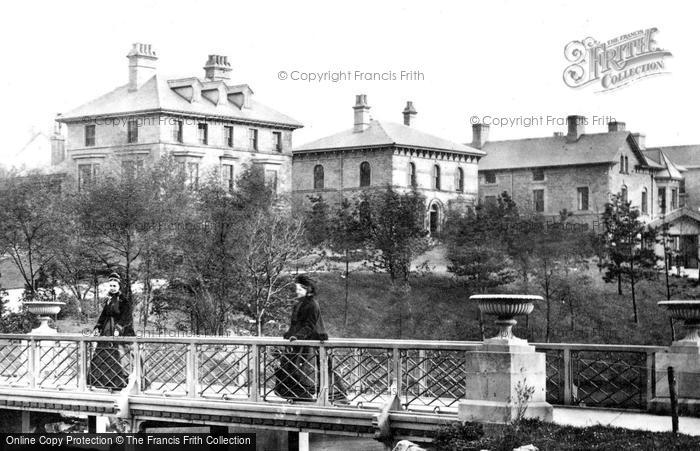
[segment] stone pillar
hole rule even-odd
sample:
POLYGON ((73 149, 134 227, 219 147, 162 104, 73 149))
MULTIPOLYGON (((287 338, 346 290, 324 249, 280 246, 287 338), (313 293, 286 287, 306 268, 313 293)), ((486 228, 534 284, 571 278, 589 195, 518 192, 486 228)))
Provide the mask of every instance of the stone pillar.
POLYGON ((686 336, 679 340, 674 341, 668 349, 655 353, 655 376, 654 397, 650 400, 648 408, 651 412, 665 414, 670 413, 670 395, 668 381, 668 368, 672 366, 675 372, 679 413, 687 415, 700 416, 700 300, 672 300, 659 302, 659 306, 666 308, 672 318, 685 321, 686 336))
POLYGON ((650 401, 648 409, 652 412, 660 414, 670 414, 670 395, 668 381, 668 368, 673 367, 675 373, 679 413, 683 415, 700 416, 700 341, 684 340, 676 340, 667 350, 655 353, 655 378, 654 397, 650 401))
POLYGON ((512 333, 512 326, 516 323, 512 316, 516 314, 529 314, 533 307, 532 300, 540 297, 532 296, 504 295, 484 295, 471 298, 480 302, 479 306, 484 314, 498 314, 497 324, 502 328, 496 337, 485 340, 479 350, 466 352, 466 366, 467 378, 465 399, 460 400, 458 414, 460 421, 472 421, 498 423, 507 423, 519 418, 537 418, 547 421, 552 421, 553 407, 546 402, 546 375, 545 354, 536 352, 534 346, 528 344, 526 340, 516 338, 512 333))

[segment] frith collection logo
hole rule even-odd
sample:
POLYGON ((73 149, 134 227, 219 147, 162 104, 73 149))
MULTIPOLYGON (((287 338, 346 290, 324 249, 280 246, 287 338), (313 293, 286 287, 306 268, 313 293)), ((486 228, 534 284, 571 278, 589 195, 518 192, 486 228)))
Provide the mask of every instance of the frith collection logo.
POLYGON ((664 58, 672 56, 669 51, 659 48, 653 38, 658 28, 650 28, 622 35, 604 42, 600 42, 590 37, 577 41, 573 41, 567 44, 564 51, 566 59, 571 63, 564 71, 563 79, 567 86, 574 88, 579 88, 591 85, 600 86, 598 92, 611 91, 647 77, 667 73, 664 58))

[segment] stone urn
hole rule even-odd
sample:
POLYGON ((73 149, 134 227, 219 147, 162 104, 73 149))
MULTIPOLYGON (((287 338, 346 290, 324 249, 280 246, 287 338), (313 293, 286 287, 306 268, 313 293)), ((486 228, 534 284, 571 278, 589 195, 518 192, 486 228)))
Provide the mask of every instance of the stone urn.
POLYGON ((496 336, 486 340, 485 342, 525 342, 527 341, 515 337, 512 331, 513 326, 518 323, 514 318, 519 315, 529 315, 534 309, 534 301, 543 301, 542 296, 530 295, 506 294, 486 294, 469 296, 471 301, 476 301, 482 314, 496 316, 495 324, 499 327, 499 331, 496 336))
POLYGON ((700 300, 669 300, 658 302, 658 305, 667 309, 670 317, 677 320, 683 320, 686 328, 686 336, 680 340, 674 342, 674 345, 683 345, 696 347, 700 346, 700 300))
POLYGON ((55 315, 59 313, 61 309, 65 304, 65 302, 53 301, 26 301, 22 304, 26 306, 28 311, 38 316, 38 317, 41 322, 40 326, 32 330, 31 334, 53 335, 57 334, 57 330, 49 326, 48 323, 50 316, 48 315, 55 315))

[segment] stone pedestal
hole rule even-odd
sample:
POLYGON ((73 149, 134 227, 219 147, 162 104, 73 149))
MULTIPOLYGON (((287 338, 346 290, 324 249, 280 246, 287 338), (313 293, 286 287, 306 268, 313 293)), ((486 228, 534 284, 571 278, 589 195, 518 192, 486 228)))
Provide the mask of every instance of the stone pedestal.
POLYGON ((545 421, 552 421, 553 408, 546 401, 546 367, 544 354, 536 352, 534 346, 528 345, 526 340, 514 338, 507 339, 494 338, 485 340, 479 351, 467 352, 466 361, 467 378, 465 399, 460 401, 458 414, 460 421, 473 421, 499 423, 508 423, 519 417, 519 412, 523 410, 522 418, 538 418, 545 421), (527 400, 523 399, 527 389, 534 390, 527 400))
POLYGON ((670 397, 668 381, 668 367, 673 366, 676 380, 679 415, 685 415, 700 416, 700 342, 685 339, 673 342, 667 351, 657 352, 655 356, 655 397, 649 402, 649 410, 655 413, 670 414, 670 397))

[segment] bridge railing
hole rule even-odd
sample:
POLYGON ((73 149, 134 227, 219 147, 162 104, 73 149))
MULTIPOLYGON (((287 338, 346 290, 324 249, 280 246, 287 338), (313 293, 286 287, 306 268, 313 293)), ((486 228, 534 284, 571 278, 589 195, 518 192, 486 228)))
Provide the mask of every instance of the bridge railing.
MULTIPOLYGON (((0 387, 14 387, 44 390, 87 391, 118 391, 125 387, 130 376, 134 383, 130 389, 136 394, 273 403, 296 402, 379 409, 396 393, 405 409, 453 413, 460 399, 465 397, 466 379, 466 352, 479 350, 480 342, 344 339, 333 339, 325 342, 309 341, 290 342, 277 338, 237 337, 138 338, 132 337, 98 337, 73 335, 43 336, 0 334, 0 387)), ((548 343, 533 345, 547 356, 547 398, 550 403, 563 405, 644 409, 653 395, 654 354, 663 347, 548 343)))

